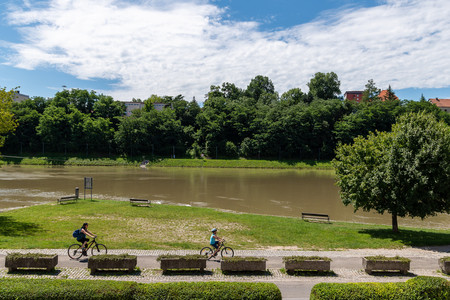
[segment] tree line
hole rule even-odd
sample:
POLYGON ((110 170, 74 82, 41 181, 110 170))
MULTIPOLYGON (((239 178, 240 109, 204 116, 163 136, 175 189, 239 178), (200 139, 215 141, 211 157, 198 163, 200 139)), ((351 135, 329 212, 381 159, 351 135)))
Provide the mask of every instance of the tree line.
POLYGON ((268 77, 259 75, 252 79, 246 88, 239 88, 235 84, 227 82, 217 86, 211 85, 202 107, 194 100, 188 101, 182 96, 163 96, 153 95, 144 100, 133 100, 143 102, 143 108, 134 111, 130 117, 123 116, 126 109, 123 102, 115 101, 113 97, 86 90, 74 89, 57 92, 54 97, 47 99, 37 97, 13 104, 10 110, 13 114, 17 125, 16 130, 7 134, 3 153, 43 153, 104 155, 155 156, 230 158, 303 159, 333 159, 338 143, 351 143, 355 137, 365 136, 374 131, 389 131, 399 116, 409 112, 425 111, 450 124, 450 116, 423 98, 419 101, 399 100, 394 95, 382 100, 377 98, 377 89, 372 79, 368 81, 361 103, 346 101, 339 97, 341 92, 339 79, 334 72, 315 74, 308 84, 309 92, 304 92, 299 88, 293 88, 281 94, 277 93, 272 82, 268 77), (157 112, 153 105, 157 102, 166 104, 167 108, 157 112))

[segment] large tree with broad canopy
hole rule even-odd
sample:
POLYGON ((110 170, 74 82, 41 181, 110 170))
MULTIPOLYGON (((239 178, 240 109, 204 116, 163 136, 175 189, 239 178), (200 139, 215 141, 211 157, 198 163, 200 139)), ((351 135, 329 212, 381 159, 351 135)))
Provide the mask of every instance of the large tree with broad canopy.
POLYGON ((339 145, 336 151, 336 157, 333 161, 336 170, 337 180, 342 200, 345 205, 351 204, 355 210, 362 209, 366 211, 374 210, 381 214, 386 212, 392 215, 392 228, 394 232, 398 232, 398 224, 397 217, 418 217, 423 218, 443 212, 450 213, 450 147, 450 127, 441 121, 437 121, 432 114, 423 113, 409 113, 401 116, 390 132, 378 132, 369 134, 366 138, 358 136, 351 145, 339 145))

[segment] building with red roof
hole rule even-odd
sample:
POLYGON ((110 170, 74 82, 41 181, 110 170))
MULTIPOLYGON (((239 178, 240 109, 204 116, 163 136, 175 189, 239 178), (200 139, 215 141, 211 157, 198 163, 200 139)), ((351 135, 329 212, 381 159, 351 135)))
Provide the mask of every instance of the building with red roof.
POLYGON ((430 98, 429 101, 434 104, 439 108, 444 111, 448 113, 450 113, 450 99, 430 98))
MULTIPOLYGON (((378 96, 382 102, 383 101, 389 100, 389 94, 388 90, 382 90, 378 96)), ((392 92, 393 99, 390 100, 398 100, 399 98, 392 92)))

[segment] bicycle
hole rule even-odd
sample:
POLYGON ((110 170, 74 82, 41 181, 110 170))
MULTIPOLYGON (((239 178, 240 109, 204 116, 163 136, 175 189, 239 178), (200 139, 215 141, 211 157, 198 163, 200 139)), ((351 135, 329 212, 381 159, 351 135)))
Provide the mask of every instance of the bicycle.
MULTIPOLYGON (((220 252, 222 258, 227 257, 233 257, 234 255, 234 251, 231 247, 225 246, 225 240, 223 240, 216 254, 216 255, 220 252)), ((210 247, 205 247, 201 249, 200 254, 200 255, 209 257, 208 258, 208 259, 211 258, 211 257, 214 252, 216 250, 210 247)))
MULTIPOLYGON (((107 254, 107 249, 105 245, 97 243, 96 240, 96 236, 92 241, 88 242, 85 249, 87 255, 87 253, 90 248, 91 250, 91 255, 96 255, 107 254)), ((72 244, 68 249, 68 256, 72 259, 79 259, 82 255, 82 244, 72 244)))

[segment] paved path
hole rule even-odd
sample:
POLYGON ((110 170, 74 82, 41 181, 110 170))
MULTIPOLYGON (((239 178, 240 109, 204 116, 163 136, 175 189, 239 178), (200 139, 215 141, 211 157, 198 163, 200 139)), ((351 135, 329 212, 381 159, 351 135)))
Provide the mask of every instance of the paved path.
POLYGON ((450 256, 450 246, 443 246, 423 249, 417 248, 410 248, 398 250, 372 249, 365 249, 338 251, 278 251, 262 250, 236 251, 235 255, 244 256, 257 256, 267 258, 267 266, 268 270, 265 274, 251 275, 223 275, 220 271, 220 260, 212 260, 207 262, 207 270, 202 274, 194 272, 185 274, 175 273, 163 275, 156 260, 157 256, 163 254, 197 254, 197 251, 185 250, 168 251, 164 250, 111 250, 107 253, 114 254, 126 253, 138 256, 138 266, 140 270, 132 274, 120 273, 101 273, 91 276, 87 268, 87 259, 77 260, 71 260, 67 255, 67 249, 17 250, 0 250, 0 266, 4 266, 5 257, 7 253, 18 252, 26 253, 30 252, 37 253, 58 254, 59 263, 57 269, 54 273, 25 272, 9 274, 5 268, 0 268, 0 277, 34 277, 103 280, 121 280, 141 282, 203 281, 238 281, 273 282, 280 288, 284 299, 309 299, 311 288, 316 284, 322 282, 384 282, 405 281, 415 276, 436 276, 450 278, 439 272, 438 259, 445 256, 450 256), (286 274, 279 269, 285 268, 281 257, 293 255, 316 256, 324 256, 332 258, 331 268, 335 274, 325 276, 295 276, 286 274), (379 276, 366 274, 362 269, 362 257, 370 255, 403 256, 411 259, 411 271, 406 275, 401 275, 397 273, 379 276))

